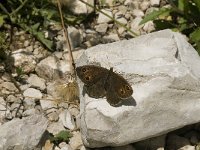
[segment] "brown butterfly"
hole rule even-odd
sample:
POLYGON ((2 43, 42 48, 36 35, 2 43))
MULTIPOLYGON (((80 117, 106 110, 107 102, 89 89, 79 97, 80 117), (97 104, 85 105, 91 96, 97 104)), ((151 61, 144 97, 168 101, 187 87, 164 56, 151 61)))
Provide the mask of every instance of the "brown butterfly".
POLYGON ((132 96, 133 90, 131 86, 123 77, 118 74, 114 72, 113 73, 113 68, 109 68, 111 69, 109 70, 105 68, 93 65, 84 65, 86 66, 81 66, 76 68, 76 71, 78 76, 85 85, 84 86, 88 95, 91 97, 98 98, 106 96, 107 100, 110 105, 115 106, 121 103, 122 101, 123 100, 128 98, 132 96))

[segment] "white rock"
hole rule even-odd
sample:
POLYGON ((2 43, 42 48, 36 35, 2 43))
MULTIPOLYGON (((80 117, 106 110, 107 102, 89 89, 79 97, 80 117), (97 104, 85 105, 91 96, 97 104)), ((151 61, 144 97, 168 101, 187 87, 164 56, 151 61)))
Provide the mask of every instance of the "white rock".
POLYGON ((135 9, 131 12, 133 16, 138 17, 143 17, 144 16, 144 12, 139 9, 135 9))
POLYGON ((119 41, 120 39, 118 35, 119 34, 110 34, 108 35, 103 37, 103 40, 107 41, 104 43, 110 43, 115 41, 119 41))
POLYGON ((58 121, 59 122, 51 122, 53 123, 49 124, 48 129, 47 127, 48 132, 52 133, 54 135, 58 134, 60 131, 67 130, 63 127, 62 122, 58 121))
POLYGON ((59 116, 60 121, 63 123, 63 126, 71 130, 75 129, 76 125, 75 126, 74 118, 73 118, 68 110, 64 110, 66 111, 61 112, 59 116))
POLYGON ((13 52, 12 55, 12 56, 14 60, 14 66, 19 68, 22 69, 23 73, 27 73, 33 71, 34 71, 34 69, 36 65, 36 58, 37 57, 33 56, 33 54, 29 52, 24 49, 20 49, 18 50, 13 52))
POLYGON ((140 34, 140 31, 139 30, 145 25, 139 25, 139 24, 142 20, 142 18, 140 17, 136 17, 136 18, 132 20, 131 25, 131 30, 136 33, 139 34, 140 34))
POLYGON ((149 33, 155 30, 155 26, 153 22, 154 21, 149 21, 145 23, 143 27, 143 30, 147 33, 149 33))
MULTIPOLYGON (((46 98, 40 99, 40 103, 43 110, 48 110, 54 108, 58 107, 57 106, 55 101, 53 101, 53 98, 49 97, 48 98, 47 100, 46 98), (50 100, 51 98, 52 100, 50 100)), ((53 111, 53 110, 52 109, 52 111, 53 111)))
POLYGON ((19 90, 15 87, 14 83, 10 82, 3 82, 3 84, 2 82, 0 86, 10 91, 14 91, 17 92, 19 90))
MULTIPOLYGON (((101 13, 100 12, 97 20, 97 22, 98 24, 103 23, 108 23, 112 21, 112 20, 103 14, 101 13)), ((111 17, 113 18, 113 15, 110 9, 102 9, 101 11, 105 13, 111 17)))
POLYGON ((6 107, 6 103, 3 97, 0 97, 0 126, 1 124, 2 123, 4 118, 5 118, 5 113, 7 109, 6 107))
POLYGON ((31 74, 27 81, 28 83, 32 85, 32 87, 35 87, 40 89, 43 90, 46 88, 45 81, 45 80, 41 78, 34 74, 31 74))
MULTIPOLYGON (((71 45, 74 49, 75 48, 80 46, 80 45, 83 41, 83 37, 79 30, 74 27, 70 26, 67 28, 68 32, 70 39, 69 37, 71 45)), ((65 42, 65 39, 64 40, 65 42)))
POLYGON ((65 73, 70 71, 70 67, 69 60, 67 63, 67 60, 63 61, 64 60, 59 60, 55 57, 54 56, 50 56, 46 58, 41 61, 40 62, 37 66, 35 70, 39 76, 45 79, 50 80, 60 79, 65 73))
POLYGON ((46 118, 41 115, 34 115, 29 117, 21 119, 15 119, 4 124, 0 126, 0 149, 5 150, 11 148, 9 147, 13 147, 14 149, 20 146, 23 149, 33 149, 37 146, 41 139, 47 127, 48 121, 46 118))
POLYGON ((59 144, 60 149, 63 150, 73 150, 70 145, 69 145, 64 142, 63 142, 59 144))
POLYGON ((196 146, 187 145, 183 147, 178 149, 179 150, 199 150, 194 147, 196 146))
POLYGON ((82 89, 83 83, 80 81, 80 92, 81 126, 82 138, 85 146, 90 147, 119 146, 161 135, 189 124, 193 124, 200 121, 199 115, 200 111, 199 107, 200 105, 200 81, 199 83, 200 75, 200 59, 197 52, 194 49, 181 34, 167 30, 156 32, 136 38, 108 44, 100 45, 87 49, 78 62, 76 62, 77 66, 88 64, 95 62, 106 68, 114 67, 114 71, 119 72, 123 72, 123 77, 127 79, 132 86, 134 92, 131 98, 119 107, 113 107, 109 105, 105 98, 93 99, 86 94, 82 96, 82 89))
POLYGON ((127 24, 127 21, 124 17, 123 13, 120 11, 116 13, 115 16, 115 20, 116 20, 121 23, 123 24, 127 24))
POLYGON ((23 92, 23 94, 26 98, 27 97, 38 99, 41 99, 42 97, 42 93, 38 90, 33 88, 29 88, 23 92))
POLYGON ((152 6, 159 6, 160 4, 160 0, 150 0, 151 7, 152 6))
MULTIPOLYGON (((87 14, 92 12, 93 10, 94 9, 90 7, 78 0, 61 0, 60 2, 67 7, 75 14, 87 14)), ((93 1, 89 0, 82 0, 87 3, 88 3, 93 6, 94 6, 94 1, 92 0, 93 1)))
POLYGON ((146 11, 150 5, 150 2, 148 1, 143 1, 140 5, 140 7, 142 11, 146 11))
POLYGON ((103 23, 101 24, 97 24, 99 25, 95 26, 96 31, 100 33, 104 33, 103 34, 107 31, 108 27, 108 24, 107 23, 103 23))
POLYGON ((80 132, 73 132, 73 137, 70 139, 69 144, 72 148, 73 149, 80 149, 83 145, 80 132))
POLYGON ((132 9, 130 10, 139 9, 139 3, 141 2, 137 1, 129 0, 125 0, 124 5, 130 6, 128 7, 132 9))

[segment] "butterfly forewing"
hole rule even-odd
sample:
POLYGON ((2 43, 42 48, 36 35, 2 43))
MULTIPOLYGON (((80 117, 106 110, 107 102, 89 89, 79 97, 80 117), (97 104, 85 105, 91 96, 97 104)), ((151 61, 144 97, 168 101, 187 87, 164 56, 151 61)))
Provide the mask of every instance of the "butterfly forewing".
POLYGON ((76 71, 78 76, 84 84, 89 85, 95 84, 96 82, 108 74, 109 70, 108 70, 104 68, 92 65, 84 65, 86 66, 81 66, 76 68, 76 71))

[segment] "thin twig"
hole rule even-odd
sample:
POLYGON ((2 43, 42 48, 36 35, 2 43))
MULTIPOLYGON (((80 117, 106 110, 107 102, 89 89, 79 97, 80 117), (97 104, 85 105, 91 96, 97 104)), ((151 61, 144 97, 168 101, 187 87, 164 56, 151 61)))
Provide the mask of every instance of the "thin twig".
POLYGON ((19 10, 23 8, 23 7, 26 3, 28 0, 25 0, 20 6, 11 13, 11 15, 16 14, 19 10))
POLYGON ((69 52, 69 56, 70 60, 72 63, 72 68, 71 69, 74 75, 75 75, 75 63, 73 58, 72 49, 69 38, 68 31, 66 30, 63 18, 62 12, 61 5, 59 0, 57 0, 59 10, 61 21, 62 27, 64 31, 64 36, 67 43, 68 48, 69 52))

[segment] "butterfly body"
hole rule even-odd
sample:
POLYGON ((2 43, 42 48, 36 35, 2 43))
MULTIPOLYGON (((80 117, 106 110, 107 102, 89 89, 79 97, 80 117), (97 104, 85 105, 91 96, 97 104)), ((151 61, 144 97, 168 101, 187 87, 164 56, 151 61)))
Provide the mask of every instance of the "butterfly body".
POLYGON ((112 68, 109 70, 105 68, 93 65, 84 65, 86 66, 81 66, 76 68, 76 71, 78 76, 85 85, 86 89, 87 92, 89 96, 97 98, 106 96, 107 100, 110 105, 115 106, 122 102, 122 100, 131 97, 131 96, 133 92, 132 88, 128 82, 121 76, 118 74, 114 72, 112 68))

